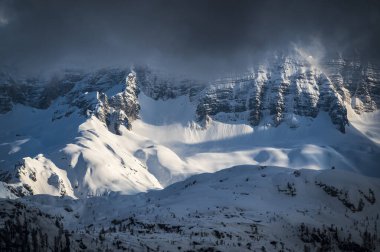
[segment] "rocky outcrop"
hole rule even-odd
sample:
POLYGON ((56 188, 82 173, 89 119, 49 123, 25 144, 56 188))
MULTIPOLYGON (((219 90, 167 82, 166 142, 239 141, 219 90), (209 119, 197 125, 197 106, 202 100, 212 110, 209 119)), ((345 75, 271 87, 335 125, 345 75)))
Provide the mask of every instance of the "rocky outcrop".
POLYGON ((97 97, 98 103, 95 109, 95 115, 102 121, 106 124, 111 131, 117 134, 121 134, 120 130, 120 126, 124 125, 129 129, 131 129, 131 124, 130 122, 138 118, 140 107, 137 97, 136 75, 134 71, 127 76, 125 89, 124 91, 113 96, 108 98, 106 94, 101 92, 97 92, 97 97))
POLYGON ((13 170, 5 171, 0 175, 0 180, 6 183, 7 188, 11 191, 13 195, 20 197, 28 195, 41 194, 50 194, 63 196, 66 195, 73 196, 73 190, 69 180, 66 175, 67 173, 58 167, 50 160, 46 158, 41 154, 40 154, 33 158, 29 157, 25 157, 15 164, 13 170))
POLYGON ((320 88, 320 94, 319 107, 323 110, 329 113, 330 117, 332 121, 338 128, 341 132, 345 132, 345 125, 348 125, 347 110, 345 106, 344 102, 341 96, 337 92, 332 82, 324 74, 320 78, 321 85, 320 88))

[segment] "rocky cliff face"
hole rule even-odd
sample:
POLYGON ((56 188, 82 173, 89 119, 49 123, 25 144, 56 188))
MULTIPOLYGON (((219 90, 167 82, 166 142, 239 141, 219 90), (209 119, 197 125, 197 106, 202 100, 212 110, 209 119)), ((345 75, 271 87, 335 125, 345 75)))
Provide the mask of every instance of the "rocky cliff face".
POLYGON ((331 81, 329 77, 315 66, 306 60, 299 57, 281 57, 273 59, 269 64, 259 66, 255 69, 243 76, 222 79, 212 84, 205 89, 201 95, 197 109, 198 120, 203 120, 207 114, 216 120, 239 121, 246 122, 253 126, 257 126, 262 122, 275 126, 277 126, 283 122, 287 122, 292 127, 297 127, 297 117, 304 116, 313 118, 317 116, 320 111, 325 111, 329 113, 333 122, 340 131, 344 132, 345 125, 348 124, 346 108, 342 99, 338 92, 338 87, 331 81))
POLYGON ((199 81, 194 80, 187 78, 176 77, 166 74, 155 71, 147 67, 140 67, 135 68, 136 75, 139 88, 143 93, 155 100, 163 100, 172 99, 183 95, 187 95, 193 100, 199 93, 201 91, 205 88, 206 84, 199 81))
POLYGON ((20 104, 37 108, 44 109, 48 108, 54 100, 67 94, 81 78, 80 73, 65 73, 62 77, 55 76, 49 79, 35 78, 17 79, 5 73, 0 73, 0 113, 5 113, 11 110, 14 104, 20 104))
POLYGON ((0 113, 6 113, 12 110, 13 104, 20 104, 40 109, 45 109, 49 107, 52 102, 57 101, 63 108, 55 111, 52 117, 53 121, 72 114, 75 110, 79 110, 79 114, 86 115, 93 113, 108 126, 110 130, 117 134, 118 127, 122 124, 130 128, 129 120, 133 120, 138 117, 139 107, 137 99, 137 94, 136 77, 134 73, 127 74, 131 71, 116 69, 103 69, 98 71, 89 73, 77 72, 66 72, 59 76, 54 76, 50 79, 29 79, 17 80, 8 75, 4 74, 0 76, 0 113), (112 93, 108 98, 106 92, 113 88, 118 89, 112 93))
POLYGON ((60 101, 65 107, 60 111, 55 111, 52 121, 69 115, 78 108, 83 115, 94 114, 107 125, 112 132, 119 134, 120 124, 130 129, 130 122, 138 118, 140 108, 137 97, 140 91, 151 98, 165 100, 184 95, 189 96, 190 100, 196 107, 195 121, 205 126, 210 119, 231 123, 239 122, 255 126, 260 124, 276 126, 286 122, 290 127, 298 127, 301 117, 315 118, 322 111, 328 112, 332 121, 341 132, 345 132, 345 127, 348 123, 347 114, 347 106, 351 106, 358 113, 374 111, 380 102, 380 67, 370 63, 364 63, 357 59, 346 60, 341 57, 331 58, 317 65, 311 59, 296 53, 289 55, 273 56, 244 74, 225 77, 208 83, 204 83, 186 78, 176 78, 156 72, 146 67, 136 67, 135 71, 115 69, 104 69, 92 73, 68 72, 59 77, 55 77, 49 80, 30 79, 18 81, 3 73, 0 77, 0 113, 11 111, 13 104, 18 103, 42 109, 46 108, 61 96, 60 101))
POLYGON ((352 108, 359 114, 363 112, 371 112, 377 109, 377 107, 380 102, 380 70, 379 66, 368 62, 363 62, 359 59, 355 58, 351 59, 343 59, 340 55, 335 59, 330 59, 325 62, 326 71, 328 72, 331 79, 340 90, 340 94, 347 102, 351 102, 352 108))
POLYGON ((341 132, 345 133, 345 126, 348 125, 347 107, 352 106, 356 113, 369 112, 374 111, 380 101, 380 68, 372 63, 364 63, 359 60, 336 58, 331 58, 318 64, 310 57, 306 57, 296 53, 289 55, 275 56, 269 59, 265 63, 257 65, 248 72, 234 76, 230 76, 208 83, 200 83, 193 81, 175 81, 146 69, 140 69, 137 75, 139 84, 143 92, 154 99, 168 99, 183 95, 188 95, 190 99, 197 106, 195 118, 201 125, 206 125, 210 119, 232 123, 238 122, 245 123, 255 126, 262 124, 276 126, 285 123, 292 127, 298 127, 301 117, 315 118, 321 110, 327 112, 330 116, 332 121, 341 132))
POLYGON ((97 98, 98 102, 95 111, 95 115, 108 126, 109 130, 117 134, 120 134, 120 126, 123 125, 130 129, 132 128, 130 122, 138 118, 138 115, 140 108, 137 97, 137 93, 136 76, 135 72, 131 72, 126 79, 126 85, 124 91, 113 96, 109 98, 107 96, 105 93, 97 93, 97 98))

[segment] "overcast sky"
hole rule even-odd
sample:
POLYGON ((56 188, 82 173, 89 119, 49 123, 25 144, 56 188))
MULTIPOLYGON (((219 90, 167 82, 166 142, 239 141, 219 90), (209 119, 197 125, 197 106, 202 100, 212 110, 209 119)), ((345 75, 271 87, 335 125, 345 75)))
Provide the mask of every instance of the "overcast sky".
POLYGON ((380 58, 380 1, 316 0, 223 1, 219 0, 211 1, 119 1, 111 0, 105 1, 91 0, 87 1, 55 0, 38 1, 28 0, 0 0, 0 65, 14 66, 23 70, 42 71, 59 68, 82 67, 128 66, 132 64, 148 64, 177 71, 204 73, 243 67, 255 60, 264 52, 286 47, 293 43, 312 48, 317 45, 318 50, 327 51, 343 50, 348 52, 357 51, 367 58, 380 58))

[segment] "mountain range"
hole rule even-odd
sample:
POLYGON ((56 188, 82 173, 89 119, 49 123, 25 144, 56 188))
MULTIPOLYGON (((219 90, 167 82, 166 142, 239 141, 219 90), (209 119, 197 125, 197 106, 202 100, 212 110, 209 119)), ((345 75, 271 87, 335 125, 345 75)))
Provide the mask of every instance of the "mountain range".
POLYGON ((241 73, 227 73, 217 79, 203 80, 190 76, 177 76, 146 66, 92 70, 67 70, 48 77, 22 77, 4 70, 0 74, 0 161, 1 231, 6 234, 0 242, 0 248, 40 246, 41 250, 100 250, 155 251, 216 251, 220 250, 237 251, 253 250, 274 251, 328 250, 374 251, 380 247, 377 224, 379 217, 380 172, 378 164, 380 160, 380 65, 356 57, 332 56, 317 60, 297 48, 284 53, 275 53, 241 73), (10 230, 18 230, 12 238, 10 230))

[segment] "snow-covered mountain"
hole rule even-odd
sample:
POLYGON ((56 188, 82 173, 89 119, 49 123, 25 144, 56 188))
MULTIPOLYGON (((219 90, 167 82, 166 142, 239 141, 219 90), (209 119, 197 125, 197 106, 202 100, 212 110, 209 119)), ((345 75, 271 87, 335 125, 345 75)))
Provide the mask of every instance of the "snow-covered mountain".
MULTIPOLYGON (((311 248, 348 249, 378 249, 377 226, 378 210, 380 145, 380 114, 377 107, 380 102, 380 67, 375 64, 339 56, 317 61, 297 49, 289 53, 275 55, 267 58, 246 72, 236 75, 228 74, 217 80, 204 82, 194 78, 173 76, 147 67, 135 67, 131 69, 103 69, 95 71, 66 71, 49 78, 21 78, 5 72, 0 74, 0 195, 6 199, 34 195, 13 201, 2 200, 0 205, 5 229, 19 227, 36 218, 43 232, 55 234, 56 240, 45 240, 43 245, 47 250, 56 244, 73 249, 88 247, 92 238, 99 248, 156 249, 170 249, 200 250, 209 248, 234 250, 281 249, 299 250, 311 248), (11 217, 15 212, 26 217, 17 223, 11 217), (162 242, 171 233, 172 243, 162 242), (228 201, 220 200, 227 195, 232 196, 228 201), (128 244, 123 233, 128 232, 128 244), (46 193, 51 196, 35 196, 46 193), (68 196, 61 199, 52 196, 68 196)), ((33 233, 34 224, 28 230, 33 233)))
POLYGON ((208 83, 166 75, 144 67, 126 70, 120 69, 104 69, 93 72, 68 71, 47 80, 34 78, 20 80, 2 73, 1 82, 0 120, 2 127, 0 134, 1 180, 12 185, 19 195, 44 193, 80 197, 103 194, 108 191, 121 191, 127 194, 163 187, 197 173, 215 171, 234 165, 249 164, 273 165, 296 168, 328 169, 334 166, 339 169, 354 170, 367 175, 380 176, 377 166, 380 156, 377 106, 379 102, 379 89, 380 71, 373 64, 344 60, 340 58, 327 60, 318 64, 310 57, 294 50, 292 54, 270 57, 245 74, 223 78, 208 83))

